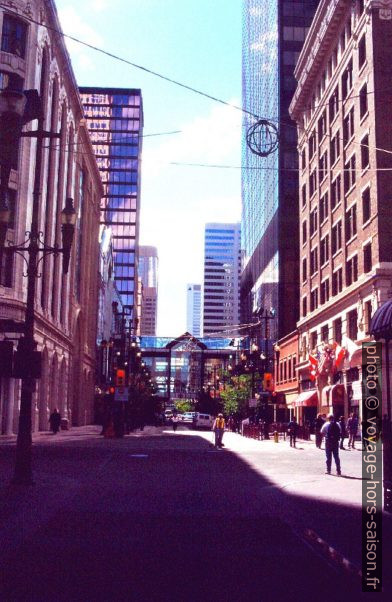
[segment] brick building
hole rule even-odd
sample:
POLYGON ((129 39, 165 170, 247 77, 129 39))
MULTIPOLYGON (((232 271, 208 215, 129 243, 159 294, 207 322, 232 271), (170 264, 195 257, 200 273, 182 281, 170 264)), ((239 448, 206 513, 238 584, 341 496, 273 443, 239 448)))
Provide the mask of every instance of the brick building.
POLYGON ((298 325, 300 345, 299 370, 301 391, 316 389, 319 409, 339 413, 357 409, 360 399, 361 353, 360 343, 369 339, 369 326, 371 315, 392 293, 392 214, 390 210, 392 190, 392 155, 389 149, 392 136, 392 104, 390 100, 390 84, 392 76, 392 2, 373 0, 321 0, 295 70, 298 85, 289 112, 298 125, 300 167, 299 171, 300 187, 299 203, 300 219, 300 301, 301 315, 298 325), (315 383, 310 380, 309 359, 310 351, 323 368, 315 383), (346 349, 345 359, 338 364, 336 360, 339 347, 346 349))
MULTIPOLYGON (((91 420, 93 408, 97 321, 99 205, 103 190, 88 132, 83 119, 83 111, 69 56, 62 37, 55 32, 61 29, 54 2, 50 0, 46 2, 16 0, 3 3, 0 13, 1 48, 0 53, 0 89, 7 87, 11 73, 23 89, 37 89, 42 99, 45 129, 60 133, 60 138, 45 142, 40 187, 39 225, 46 245, 61 245, 60 213, 67 197, 73 197, 77 219, 68 275, 62 274, 62 257, 48 254, 39 266, 40 277, 37 281, 35 307, 35 338, 38 350, 42 352, 42 377, 38 380, 33 402, 33 429, 47 430, 50 410, 57 406, 64 417, 74 424, 85 424, 91 420)), ((22 244, 31 222, 32 193, 36 164, 36 141, 32 138, 21 138, 18 163, 11 173, 8 195, 12 218, 7 238, 15 244, 22 244)), ((23 275, 26 269, 24 259, 19 255, 4 253, 0 284, 0 318, 24 322, 27 280, 23 275)), ((9 434, 17 430, 21 380, 2 377, 0 381, 0 432, 9 434)), ((18 334, 0 332, 0 338, 12 337, 16 346, 18 334)), ((24 130, 34 130, 37 122, 29 122, 24 130)))
POLYGON ((282 418, 287 419, 295 414, 298 419, 301 419, 300 412, 295 413, 295 403, 298 398, 298 375, 296 370, 298 358, 298 332, 295 331, 278 340, 280 341, 274 346, 275 359, 274 390, 275 397, 278 404, 278 408, 287 410, 282 418))

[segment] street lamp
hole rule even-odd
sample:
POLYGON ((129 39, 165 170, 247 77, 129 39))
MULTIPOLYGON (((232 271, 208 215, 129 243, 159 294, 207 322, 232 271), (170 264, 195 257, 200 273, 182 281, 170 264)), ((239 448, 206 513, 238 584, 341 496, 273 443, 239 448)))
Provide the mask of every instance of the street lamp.
POLYGON ((24 326, 24 336, 19 340, 18 353, 23 359, 23 367, 19 421, 16 449, 16 459, 13 483, 20 485, 32 485, 32 397, 35 390, 35 380, 40 377, 40 363, 35 371, 34 366, 37 355, 34 336, 36 279, 38 274, 38 265, 45 255, 63 253, 63 271, 65 275, 68 271, 71 248, 74 234, 76 215, 71 198, 67 198, 65 207, 61 213, 63 247, 45 245, 39 227, 39 210, 41 187, 43 141, 47 138, 59 138, 60 134, 44 130, 44 119, 39 95, 37 90, 20 91, 15 85, 16 81, 10 78, 10 85, 0 93, 0 155, 1 177, 0 206, 0 253, 5 249, 10 253, 17 253, 22 255, 27 265, 27 293, 24 326), (7 199, 10 171, 17 164, 19 140, 21 136, 37 138, 35 175, 34 179, 32 214, 30 230, 26 233, 27 239, 20 245, 5 244, 10 215, 7 199), (39 120, 36 131, 22 132, 22 126, 35 119, 39 120))

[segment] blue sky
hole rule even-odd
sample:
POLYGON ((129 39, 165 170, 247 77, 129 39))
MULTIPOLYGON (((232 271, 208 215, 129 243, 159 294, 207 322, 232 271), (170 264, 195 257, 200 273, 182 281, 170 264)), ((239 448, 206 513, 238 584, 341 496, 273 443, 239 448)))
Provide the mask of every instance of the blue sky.
MULTIPOLYGON (((204 222, 213 221, 240 221, 240 170, 203 168, 169 165, 171 161, 183 162, 240 165, 241 131, 241 113, 90 50, 71 41, 68 45, 77 81, 81 85, 140 87, 143 93, 145 134, 181 130, 181 134, 144 138, 142 174, 140 243, 158 246, 159 264, 158 335, 177 336, 186 329, 186 283, 202 282, 204 222)), ((241 96, 241 0, 82 0, 57 0, 57 7, 64 32, 224 100, 239 105, 241 96)))

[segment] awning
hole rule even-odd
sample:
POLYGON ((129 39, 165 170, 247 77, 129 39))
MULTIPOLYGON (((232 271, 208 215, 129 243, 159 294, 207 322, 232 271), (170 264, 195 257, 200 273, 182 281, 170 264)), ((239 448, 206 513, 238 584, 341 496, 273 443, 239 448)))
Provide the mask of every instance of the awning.
POLYGON ((336 385, 328 386, 324 387, 322 391, 322 407, 326 406, 343 405, 345 397, 345 390, 344 385, 340 384, 334 384, 336 385))
POLYGON ((299 395, 294 403, 295 407, 317 407, 318 403, 318 395, 317 390, 312 390, 303 392, 299 395))

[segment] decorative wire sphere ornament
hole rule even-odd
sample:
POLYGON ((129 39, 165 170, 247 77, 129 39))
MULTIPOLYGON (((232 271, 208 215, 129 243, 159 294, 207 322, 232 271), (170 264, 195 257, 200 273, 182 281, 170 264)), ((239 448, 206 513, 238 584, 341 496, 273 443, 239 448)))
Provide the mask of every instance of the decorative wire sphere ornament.
POLYGON ((261 119, 248 128, 246 137, 247 145, 253 153, 261 157, 266 157, 274 152, 277 148, 279 141, 278 129, 274 124, 269 121, 264 119, 261 119))

